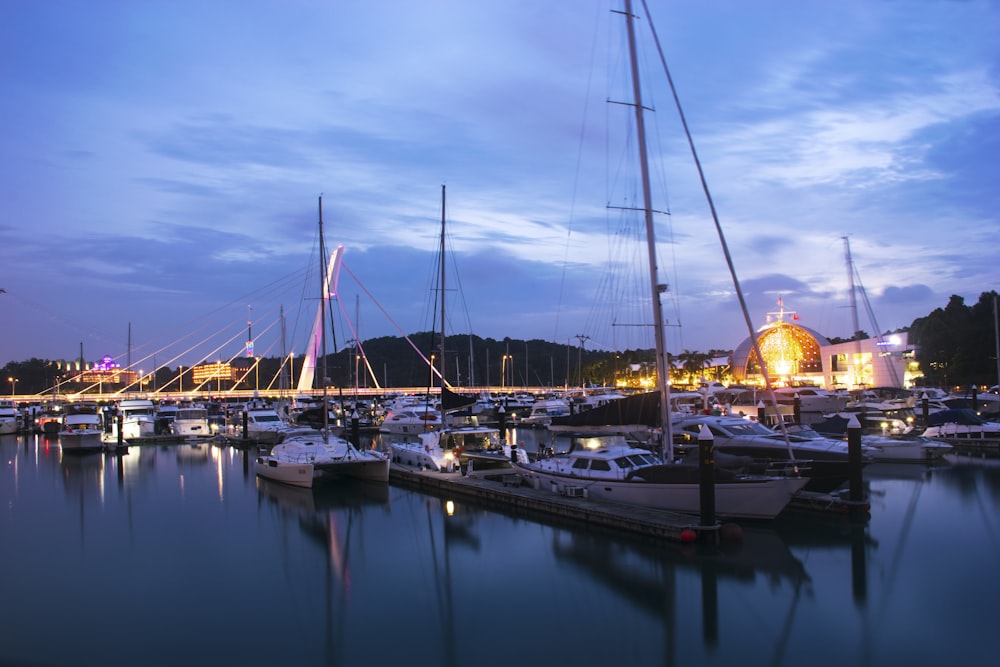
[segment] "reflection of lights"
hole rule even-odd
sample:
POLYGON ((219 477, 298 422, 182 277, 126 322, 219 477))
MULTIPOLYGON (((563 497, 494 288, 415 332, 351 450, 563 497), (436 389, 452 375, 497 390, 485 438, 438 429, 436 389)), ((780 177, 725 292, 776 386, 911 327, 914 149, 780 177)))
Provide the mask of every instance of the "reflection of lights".
POLYGON ((445 504, 445 508, 447 516, 453 516, 455 512, 455 505, 453 500, 447 500, 445 504))

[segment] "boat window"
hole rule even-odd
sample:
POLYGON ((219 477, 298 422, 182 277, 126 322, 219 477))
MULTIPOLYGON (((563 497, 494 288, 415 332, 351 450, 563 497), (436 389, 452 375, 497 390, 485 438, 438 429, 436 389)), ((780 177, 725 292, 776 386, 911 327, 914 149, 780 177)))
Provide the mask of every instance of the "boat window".
POLYGON ((268 422, 276 422, 280 421, 279 417, 276 414, 272 415, 254 415, 254 421, 259 423, 268 422))
POLYGON ((623 456, 615 459, 616 464, 623 469, 627 469, 635 465, 633 461, 633 457, 623 456))
POLYGON ((572 467, 575 469, 586 469, 589 464, 589 459, 583 458, 579 458, 574 461, 572 467))
POLYGON ((631 455, 629 458, 635 466, 641 466, 650 464, 650 462, 645 455, 638 454, 636 455, 631 455))
POLYGON ((610 471, 611 469, 610 463, 608 461, 600 459, 596 459, 591 462, 591 470, 610 471))

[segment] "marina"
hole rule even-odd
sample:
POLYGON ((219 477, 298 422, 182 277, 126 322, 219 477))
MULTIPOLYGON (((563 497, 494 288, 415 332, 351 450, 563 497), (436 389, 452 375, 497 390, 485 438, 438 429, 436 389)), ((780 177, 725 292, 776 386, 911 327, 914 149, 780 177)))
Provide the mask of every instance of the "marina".
MULTIPOLYGON (((56 666, 99 662, 104 665, 193 663, 386 665, 415 660, 422 664, 479 665, 568 661, 578 665, 746 664, 794 665, 986 663, 1000 647, 991 626, 1000 580, 991 574, 1000 553, 1000 476, 996 468, 970 465, 872 464, 864 469, 871 518, 859 524, 836 514, 790 512, 770 522, 740 522, 741 539, 712 546, 614 529, 538 508, 559 498, 516 487, 523 508, 394 472, 388 485, 344 480, 305 490, 255 476, 256 447, 238 448, 216 441, 147 444, 112 453, 63 453, 58 438, 34 434, 2 436, 0 559, 5 575, 4 605, 0 606, 0 663, 56 666), (90 620, 59 625, 60 642, 50 642, 53 609, 61 617, 90 620), (264 641, 246 629, 266 626, 266 637, 295 637, 297 641, 264 641), (631 636, 628 646, 584 638, 631 636), (496 642, 498 630, 517 641, 496 642), (390 628, 394 641, 381 641, 390 628)), ((500 497, 515 488, 474 475, 463 484, 500 497)), ((571 499, 580 512, 595 514, 585 499, 571 499)), ((535 432, 515 433, 526 449, 535 432)))

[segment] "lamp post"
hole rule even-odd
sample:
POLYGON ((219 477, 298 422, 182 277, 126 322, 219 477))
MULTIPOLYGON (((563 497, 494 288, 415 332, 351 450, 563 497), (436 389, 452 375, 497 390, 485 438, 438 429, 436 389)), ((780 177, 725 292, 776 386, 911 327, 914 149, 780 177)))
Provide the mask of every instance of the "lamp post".
POLYGON ((434 386, 434 366, 436 357, 434 354, 430 354, 429 377, 429 382, 428 386, 434 386))
POLYGON ((9 377, 8 380, 10 382, 11 388, 11 398, 13 401, 15 394, 15 384, 19 381, 18 379, 13 377, 9 377))

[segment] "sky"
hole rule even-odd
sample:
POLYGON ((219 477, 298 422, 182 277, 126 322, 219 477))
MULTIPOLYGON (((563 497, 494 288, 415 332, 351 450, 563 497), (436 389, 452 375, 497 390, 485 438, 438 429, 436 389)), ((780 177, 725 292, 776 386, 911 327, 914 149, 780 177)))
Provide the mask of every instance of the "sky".
MULTIPOLYGON (((322 195, 325 242, 344 247, 333 344, 435 329, 444 185, 446 331, 490 338, 538 339, 609 350, 652 346, 651 286, 635 157, 635 122, 618 0, 374 0, 367 2, 284 0, 1 0, 0 16, 0 364, 29 359, 113 358, 148 367, 237 357, 250 337, 258 355, 302 354, 319 294, 318 201, 322 195)), ((984 291, 1000 289, 997 165, 1000 143, 1000 3, 991 1, 647 0, 651 16, 637 21, 657 260, 669 351, 733 349, 783 304, 802 324, 828 337, 847 337, 858 327, 872 335, 906 326, 959 295, 972 305, 984 291), (654 26, 718 217, 721 240, 650 32, 654 26), (849 284, 858 285, 852 310, 849 284)))

